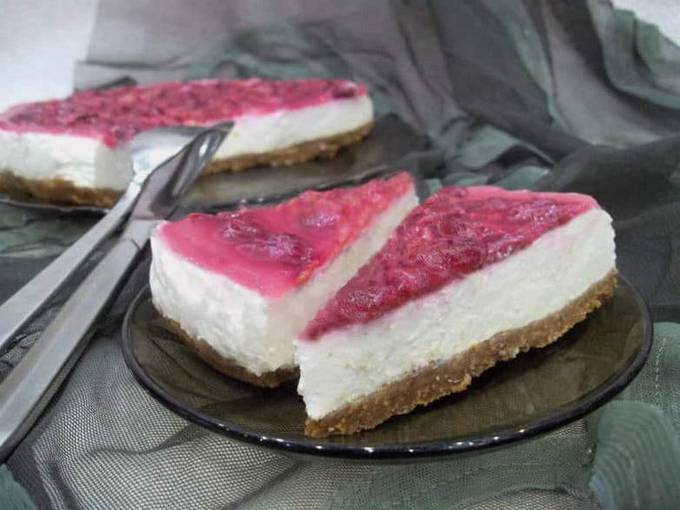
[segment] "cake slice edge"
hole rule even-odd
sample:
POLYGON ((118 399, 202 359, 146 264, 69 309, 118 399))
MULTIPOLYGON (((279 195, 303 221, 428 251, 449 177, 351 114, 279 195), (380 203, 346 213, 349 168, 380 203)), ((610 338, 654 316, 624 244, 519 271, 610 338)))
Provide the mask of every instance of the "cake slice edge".
POLYGON ((298 391, 303 396, 307 410, 306 434, 313 437, 324 437, 335 434, 347 434, 374 427, 394 415, 407 413, 415 408, 452 393, 464 390, 475 376, 499 362, 513 357, 520 351, 551 343, 597 308, 612 294, 616 281, 614 237, 609 214, 597 207, 577 216, 562 226, 547 232, 525 248, 507 259, 484 268, 363 325, 351 325, 331 331, 314 340, 297 339, 296 354, 301 373, 298 391), (446 311, 447 318, 438 319, 446 311))
POLYGON ((356 270, 382 247, 393 231, 418 202, 412 181, 408 189, 374 217, 358 237, 333 260, 300 289, 275 300, 270 300, 222 275, 217 274, 184 260, 170 249, 157 235, 151 241, 154 257, 150 272, 150 280, 155 306, 175 333, 207 363, 223 374, 258 386, 275 387, 297 376, 298 372, 294 363, 293 338, 333 293, 355 274, 356 270), (202 291, 211 298, 206 301, 197 294, 193 306, 181 298, 182 290, 189 282, 213 282, 202 291), (203 307, 223 302, 221 319, 223 324, 207 324, 203 307), (230 332, 225 327, 225 322, 232 326, 230 332), (215 300, 215 293, 221 293, 220 297, 215 300))
POLYGON ((307 418, 305 424, 305 434, 310 437, 322 438, 334 435, 345 435, 373 428, 394 416, 409 413, 419 406, 424 406, 446 396, 463 391, 469 387, 473 379, 500 362, 509 360, 530 349, 544 347, 559 340, 561 336, 599 307, 613 295, 617 279, 617 272, 614 268, 602 279, 592 285, 587 291, 560 310, 520 328, 504 331, 441 363, 431 364, 400 379, 382 386, 376 391, 329 414, 318 420, 307 418))

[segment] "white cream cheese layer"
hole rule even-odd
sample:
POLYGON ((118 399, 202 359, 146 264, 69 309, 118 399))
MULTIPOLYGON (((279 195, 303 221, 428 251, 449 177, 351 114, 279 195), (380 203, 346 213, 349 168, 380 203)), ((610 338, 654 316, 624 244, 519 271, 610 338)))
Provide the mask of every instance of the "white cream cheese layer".
MULTIPOLYGON (((30 132, 17 133, 12 131, 0 130, 0 171, 5 170, 23 178, 44 180, 57 178, 65 180, 79 187, 124 190, 131 175, 131 164, 129 155, 122 149, 112 149, 97 139, 92 137, 30 132)), ((267 115, 242 117, 236 120, 233 130, 216 153, 215 159, 223 159, 284 149, 293 145, 352 131, 373 121, 373 110, 370 98, 365 95, 354 98, 348 98, 295 110, 284 110, 267 115)))
POLYGON ((150 283, 154 305, 166 317, 179 323, 190 336, 204 340, 223 356, 235 361, 257 375, 294 365, 293 338, 315 314, 331 295, 345 283, 385 242, 394 229, 418 202, 414 192, 410 191, 377 216, 356 241, 299 289, 277 299, 269 299, 252 290, 235 283, 226 276, 203 269, 177 254, 156 234, 151 238, 152 256, 150 283))
POLYGON ((124 190, 131 175, 131 168, 129 155, 123 151, 116 151, 95 138, 81 136, 57 135, 47 133, 27 132, 19 133, 10 131, 0 130, 0 171, 7 170, 20 177, 37 180, 60 179, 70 182, 77 186, 89 188, 101 188, 117 190, 124 190))
POLYGON ((286 148, 300 143, 323 138, 355 130, 373 121, 373 110, 371 100, 366 94, 355 98, 341 99, 327 103, 294 110, 285 110, 266 115, 241 117, 236 120, 232 130, 215 155, 216 160, 236 157, 241 155, 258 154, 286 148))
POLYGON ((609 215, 601 209, 593 209, 576 217, 568 223, 547 233, 523 250, 503 261, 486 267, 431 294, 410 302, 378 319, 362 325, 354 325, 330 332, 315 341, 296 340, 296 360, 300 368, 299 392, 304 398, 308 416, 316 420, 351 402, 432 363, 445 361, 500 332, 521 327, 556 312, 583 293, 594 283, 604 278, 615 266, 614 236, 609 215))

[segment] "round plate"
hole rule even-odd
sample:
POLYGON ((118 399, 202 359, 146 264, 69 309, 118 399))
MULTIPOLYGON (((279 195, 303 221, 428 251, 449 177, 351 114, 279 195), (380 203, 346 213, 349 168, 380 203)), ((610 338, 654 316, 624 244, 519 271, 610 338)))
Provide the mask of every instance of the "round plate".
POLYGON ((336 457, 374 459, 403 459, 461 453, 498 446, 537 435, 577 419, 608 401, 630 382, 643 365, 651 346, 652 326, 647 308, 637 291, 622 277, 613 298, 555 343, 545 348, 530 351, 509 362, 501 363, 475 380, 469 389, 403 416, 395 417, 372 430, 348 436, 339 436, 326 439, 309 439, 303 433, 305 414, 303 403, 293 383, 275 390, 262 389, 225 377, 208 367, 170 331, 152 305, 148 287, 142 290, 132 303, 123 324, 123 350, 126 361, 136 377, 162 404, 190 421, 229 437, 293 453, 336 457))

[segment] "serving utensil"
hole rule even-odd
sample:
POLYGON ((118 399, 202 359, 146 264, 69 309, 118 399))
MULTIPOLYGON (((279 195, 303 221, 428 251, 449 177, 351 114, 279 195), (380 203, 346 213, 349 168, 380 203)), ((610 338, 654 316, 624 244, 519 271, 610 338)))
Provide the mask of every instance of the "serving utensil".
POLYGON ((33 424, 73 366, 86 346, 93 326, 103 310, 116 293, 133 263, 145 245, 154 226, 173 212, 179 200, 200 174, 231 129, 233 123, 224 123, 210 128, 172 128, 148 132, 133 141, 131 147, 135 166, 133 179, 122 197, 113 209, 77 242, 0 308, 0 347, 6 347, 15 333, 55 294, 82 263, 129 215, 129 220, 120 237, 65 303, 57 315, 18 364, 0 385, 0 463, 8 457, 33 424), (167 160, 182 146, 179 153, 167 160))
MULTIPOLYGON (((6 352, 12 345, 12 340, 20 330, 63 286, 73 274, 92 254, 122 223, 134 205, 148 176, 170 158, 189 145, 196 136, 203 132, 204 128, 180 126, 156 129, 142 132, 120 149, 129 153, 132 161, 132 178, 125 192, 111 210, 97 223, 36 276, 0 306, 0 354, 6 352)), ((228 124, 221 124, 219 130, 224 130, 228 124)), ((193 145, 195 151, 199 146, 193 145)))

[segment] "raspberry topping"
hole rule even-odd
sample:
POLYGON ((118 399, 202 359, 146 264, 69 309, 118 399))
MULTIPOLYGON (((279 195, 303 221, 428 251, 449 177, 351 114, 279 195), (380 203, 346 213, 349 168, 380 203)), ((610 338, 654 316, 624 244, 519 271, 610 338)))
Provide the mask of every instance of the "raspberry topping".
POLYGON ((95 137, 112 147, 146 129, 176 125, 207 125, 223 120, 229 120, 244 116, 269 114, 276 111, 297 109, 366 94, 366 87, 348 81, 311 79, 307 80, 271 81, 251 79, 230 81, 210 80, 165 83, 144 87, 125 87, 77 92, 66 99, 23 104, 10 109, 0 116, 0 129, 18 132, 40 132, 95 137))
POLYGON ((371 321, 411 300, 437 290, 449 283, 491 264, 501 261, 527 246, 548 231, 563 224, 597 205, 593 199, 585 195, 552 193, 510 192, 493 187, 459 188, 452 187, 441 190, 411 212, 393 234, 385 246, 332 298, 307 327, 303 335, 307 340, 314 340, 329 331, 349 325, 371 321))
POLYGON ((216 273, 224 274, 237 283, 271 297, 277 297, 301 285, 319 268, 331 261, 369 225, 375 216, 387 208, 392 202, 411 190, 413 185, 408 174, 402 173, 387 180, 376 179, 358 187, 336 189, 324 192, 309 191, 287 202, 271 207, 245 209, 213 215, 193 214, 177 222, 162 225, 158 234, 171 249, 191 262, 216 273))

